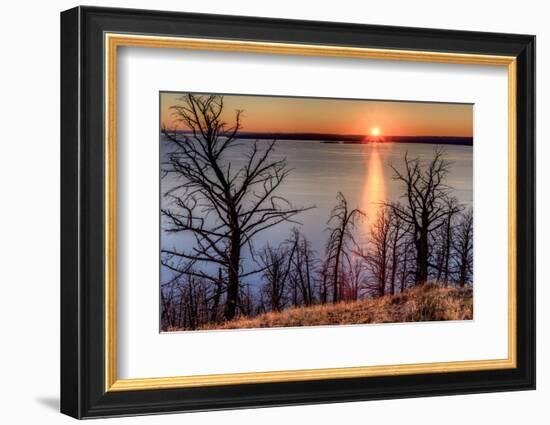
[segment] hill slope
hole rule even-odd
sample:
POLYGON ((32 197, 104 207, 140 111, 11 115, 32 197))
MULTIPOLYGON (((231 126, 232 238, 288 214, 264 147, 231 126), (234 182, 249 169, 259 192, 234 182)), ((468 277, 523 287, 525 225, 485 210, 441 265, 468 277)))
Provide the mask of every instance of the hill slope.
POLYGON ((281 327, 383 323, 454 320, 471 320, 473 316, 473 301, 471 288, 443 288, 427 284, 397 295, 365 300, 287 309, 283 311, 265 313, 253 318, 240 318, 221 324, 209 325, 201 329, 227 329, 250 328, 281 327))

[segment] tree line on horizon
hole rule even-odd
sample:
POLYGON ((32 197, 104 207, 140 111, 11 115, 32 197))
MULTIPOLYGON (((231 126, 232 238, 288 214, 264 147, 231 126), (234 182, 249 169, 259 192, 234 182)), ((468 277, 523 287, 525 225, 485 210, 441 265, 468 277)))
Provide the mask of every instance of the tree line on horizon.
POLYGON ((162 165, 164 176, 175 176, 177 184, 164 193, 166 207, 161 208, 165 232, 192 234, 194 242, 186 252, 161 247, 161 264, 173 273, 173 277, 161 285, 161 329, 197 329, 208 324, 221 323, 240 317, 252 317, 267 312, 277 312, 289 308, 351 301, 397 294, 431 281, 443 286, 463 286, 472 284, 473 264, 473 217, 471 208, 466 209, 460 204, 445 181, 452 165, 440 147, 435 148, 433 158, 426 163, 417 158, 404 157, 403 170, 393 166, 394 178, 403 184, 404 192, 399 202, 383 203, 371 225, 366 242, 360 243, 356 238, 357 224, 366 217, 363 211, 349 206, 344 194, 338 193, 327 223, 327 240, 323 252, 316 252, 300 229, 296 217, 313 206, 294 206, 276 191, 290 172, 286 159, 271 160, 275 140, 262 149, 253 141, 244 165, 236 169, 223 161, 224 153, 236 145, 242 124, 242 111, 235 111, 234 123, 230 126, 223 119, 223 96, 189 94, 182 97, 180 104, 172 106, 176 122, 190 130, 185 133, 163 128, 162 133, 173 148, 162 165), (296 223, 284 242, 277 246, 267 245, 258 249, 253 245, 257 235, 283 222, 296 223), (253 267, 245 270, 243 264, 245 250, 254 258, 253 267), (253 275, 262 282, 253 290, 246 280, 253 275))

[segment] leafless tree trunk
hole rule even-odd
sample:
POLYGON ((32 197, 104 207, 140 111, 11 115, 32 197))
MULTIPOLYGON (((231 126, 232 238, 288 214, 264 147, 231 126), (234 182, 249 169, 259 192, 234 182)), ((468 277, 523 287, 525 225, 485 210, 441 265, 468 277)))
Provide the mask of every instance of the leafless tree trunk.
POLYGON ((397 272, 400 265, 403 248, 403 240, 408 231, 406 223, 392 210, 390 208, 390 234, 391 256, 391 260, 390 269, 391 271, 389 285, 390 294, 393 295, 396 293, 396 286, 397 272))
POLYGON ((376 221, 371 228, 371 233, 372 249, 364 257, 376 281, 377 296, 384 296, 386 292, 386 288, 388 269, 388 265, 390 250, 390 240, 391 216, 388 209, 384 208, 380 210, 376 221))
POLYGON ((292 228, 291 237, 285 242, 289 247, 290 256, 289 257, 289 268, 290 272, 289 276, 294 305, 304 304, 308 306, 314 303, 314 286, 312 274, 315 268, 315 262, 314 253, 308 240, 300 233, 299 228, 292 228))
POLYGON ((214 282, 215 288, 215 292, 213 298, 213 304, 211 309, 210 320, 212 322, 217 322, 219 319, 219 307, 221 299, 223 292, 223 286, 224 280, 222 274, 222 269, 218 267, 218 281, 214 282))
POLYGON ((242 293, 241 297, 239 297, 239 309, 241 314, 246 317, 254 315, 255 311, 255 305, 256 305, 255 301, 254 296, 250 289, 250 285, 246 284, 242 293))
POLYGON ((471 209, 465 213, 461 214, 460 221, 457 227, 456 244, 457 262, 458 278, 457 276, 458 284, 462 287, 468 283, 472 283, 473 265, 473 213, 471 209))
POLYGON ((321 304, 326 304, 328 300, 329 276, 328 278, 329 273, 327 261, 323 261, 320 268, 319 273, 320 277, 319 282, 319 298, 321 304))
POLYGON ((455 225, 454 220, 459 208, 458 203, 456 198, 448 198, 447 203, 447 214, 443 219, 443 225, 435 233, 434 240, 435 238, 436 251, 435 260, 436 278, 437 282, 441 283, 444 287, 448 286, 450 274, 450 262, 452 255, 452 249, 454 242, 455 225))
POLYGON ((183 274, 167 284, 161 287, 161 298, 163 305, 163 310, 161 316, 162 321, 161 325, 164 330, 171 328, 196 329, 212 321, 210 314, 214 310, 212 304, 213 300, 211 283, 189 274, 183 274))
POLYGON ((289 271, 288 264, 288 258, 289 254, 286 247, 273 248, 268 245, 264 249, 259 255, 260 261, 264 269, 263 273, 264 283, 262 290, 268 303, 271 311, 281 311, 285 304, 284 296, 286 289, 286 282, 288 278, 289 271))
POLYGON ((410 251, 412 248, 410 241, 405 241, 402 248, 402 256, 400 270, 400 293, 404 292, 407 288, 409 278, 411 274, 410 269, 410 260, 411 258, 410 251))
POLYGON ((333 208, 328 224, 329 236, 326 251, 327 262, 331 271, 332 285, 333 292, 332 297, 333 303, 339 302, 340 298, 339 289, 340 291, 343 262, 349 264, 350 260, 349 254, 351 249, 350 245, 355 245, 355 241, 353 233, 355 226, 356 220, 360 217, 364 216, 364 213, 358 209, 349 209, 347 201, 343 194, 340 191, 337 195, 337 205, 333 208))
POLYGON ((352 260, 350 269, 348 275, 348 283, 346 287, 347 291, 346 292, 345 299, 355 301, 359 299, 361 295, 361 291, 363 288, 363 283, 364 267, 361 259, 355 256, 352 260))
POLYGON ((165 330, 171 327, 175 326, 175 309, 173 305, 173 301, 172 294, 165 295, 161 289, 160 293, 161 297, 161 327, 165 330))

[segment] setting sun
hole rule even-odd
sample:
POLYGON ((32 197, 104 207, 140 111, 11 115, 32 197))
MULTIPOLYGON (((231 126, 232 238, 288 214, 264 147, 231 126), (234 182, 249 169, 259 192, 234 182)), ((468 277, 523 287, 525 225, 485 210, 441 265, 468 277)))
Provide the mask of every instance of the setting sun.
POLYGON ((380 129, 377 127, 375 127, 371 129, 371 135, 374 136, 379 136, 380 134, 380 129))

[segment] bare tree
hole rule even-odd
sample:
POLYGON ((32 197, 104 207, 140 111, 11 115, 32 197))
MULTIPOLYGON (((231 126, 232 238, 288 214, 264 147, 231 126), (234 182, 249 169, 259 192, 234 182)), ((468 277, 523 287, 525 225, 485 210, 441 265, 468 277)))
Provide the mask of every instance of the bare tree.
POLYGON ((344 286, 344 290, 343 299, 348 300, 354 301, 359 299, 362 295, 362 291, 364 290, 364 274, 365 270, 362 259, 356 255, 354 255, 351 260, 351 262, 346 278, 346 283, 344 286))
POLYGON ((399 277, 400 293, 404 292, 408 287, 410 285, 410 281, 414 274, 411 270, 415 265, 411 265, 414 256, 411 252, 413 248, 413 244, 410 238, 405 237, 401 248, 401 252, 399 270, 399 277))
POLYGON ((289 271, 289 266, 288 261, 289 253, 286 247, 282 246, 275 248, 268 245, 259 253, 259 260, 263 268, 262 277, 263 275, 263 282, 262 292, 265 300, 269 307, 269 311, 281 311, 285 305, 285 295, 286 287, 289 271))
POLYGON ((161 319, 162 328, 165 330, 169 328, 180 328, 194 330, 210 322, 210 315, 213 310, 212 302, 211 287, 209 282, 190 274, 184 274, 174 279, 168 284, 161 286, 161 300, 163 307, 161 319))
POLYGON ((164 164, 165 176, 173 175, 177 180, 178 184, 163 194, 169 204, 161 210, 166 223, 165 232, 188 232, 194 236, 194 245, 189 251, 163 250, 163 264, 177 271, 181 260, 195 262, 194 276, 214 282, 219 281, 219 276, 210 274, 208 267, 198 268, 201 263, 223 269, 226 279, 224 316, 227 321, 233 319, 237 311, 241 278, 259 271, 242 272, 242 249, 247 246, 253 251, 252 244, 256 235, 284 221, 290 221, 306 208, 293 207, 287 199, 277 195, 277 190, 290 172, 286 159, 272 160, 275 140, 262 150, 257 142, 252 141, 243 166, 233 170, 231 162, 226 160, 226 153, 239 144, 238 133, 241 128, 242 110, 235 111, 233 125, 225 123, 223 96, 187 94, 180 99, 181 103, 172 107, 176 123, 184 124, 186 132, 170 131, 164 127, 162 132, 173 148, 164 164))
MULTIPOLYGON (((403 183, 405 187, 404 203, 386 203, 401 220, 410 225, 410 227, 416 253, 415 282, 421 284, 427 281, 430 255, 430 237, 434 231, 444 224, 443 218, 449 214, 448 198, 451 188, 444 183, 452 163, 444 159, 444 150, 438 146, 434 151, 433 158, 426 164, 418 158, 410 159, 407 152, 404 158, 405 171, 401 171, 396 167, 391 165, 394 172, 394 179, 403 183)), ((454 207, 453 212, 458 212, 459 207, 454 207)))
POLYGON ((407 235, 410 231, 408 226, 401 217, 400 217, 390 208, 390 235, 389 235, 391 250, 390 272, 389 283, 389 291, 392 296, 396 293, 396 283, 398 276, 398 271, 404 259, 406 264, 407 253, 405 250, 409 249, 405 241, 407 235))
POLYGON ((398 271, 402 265, 403 259, 407 254, 405 250, 407 246, 404 240, 408 230, 406 224, 400 217, 396 215, 392 209, 386 206, 382 206, 378 212, 377 218, 370 228, 369 240, 369 244, 365 247, 356 251, 356 254, 363 259, 368 273, 368 277, 372 279, 374 283, 367 284, 368 291, 376 296, 383 296, 389 293, 393 296, 396 292, 396 287, 399 276, 398 271))
POLYGON ((435 262, 434 266, 436 273, 435 277, 437 282, 439 282, 445 287, 449 284, 450 275, 451 259, 453 254, 452 249, 454 244, 455 230, 455 217, 460 209, 457 198, 452 197, 447 198, 447 213, 443 218, 443 225, 436 231, 434 236, 435 254, 435 262))
POLYGON ((176 310, 174 303, 173 289, 170 287, 166 293, 161 289, 160 293, 161 315, 161 328, 166 331, 169 328, 177 327, 176 310))
POLYGON ((390 230, 391 228, 391 214, 388 208, 383 208, 379 210, 376 220, 371 227, 370 236, 370 242, 366 252, 362 250, 358 253, 365 261, 370 274, 374 279, 374 292, 378 297, 386 295, 386 287, 389 270, 389 264, 391 252, 390 230))
POLYGON ((462 286, 472 282, 473 268, 473 213, 471 208, 465 213, 461 214, 460 220, 457 226, 455 245, 456 255, 455 254, 458 285, 462 286))
POLYGON ((319 300, 321 304, 325 304, 328 302, 329 290, 329 265, 326 260, 321 263, 318 272, 319 277, 318 282, 319 282, 318 287, 319 300))
POLYGON ((250 317, 255 315, 257 311, 256 301, 253 293, 250 288, 250 284, 245 284, 243 289, 239 298, 239 303, 238 305, 241 315, 246 317, 250 317))
POLYGON ((288 246, 289 256, 289 282, 293 304, 298 305, 302 304, 308 306, 314 303, 314 294, 315 284, 313 275, 315 271, 316 265, 315 253, 311 247, 311 243, 302 235, 297 227, 294 227, 291 232, 291 237, 285 242, 288 246))
POLYGON ((330 272, 332 291, 332 301, 336 302, 340 300, 339 290, 343 273, 343 268, 345 264, 350 265, 350 253, 356 244, 353 233, 357 219, 365 215, 360 209, 350 209, 346 199, 342 193, 338 191, 337 198, 337 203, 331 212, 331 215, 328 222, 329 237, 326 249, 326 256, 327 268, 330 272))
POLYGON ((213 303, 211 308, 210 321, 212 322, 216 322, 220 320, 220 306, 221 298, 223 294, 224 290, 224 284, 225 280, 222 273, 222 268, 218 266, 218 279, 213 282, 214 286, 214 293, 212 297, 213 303))

